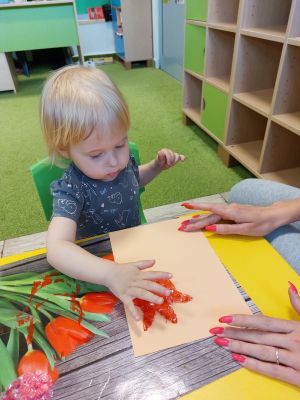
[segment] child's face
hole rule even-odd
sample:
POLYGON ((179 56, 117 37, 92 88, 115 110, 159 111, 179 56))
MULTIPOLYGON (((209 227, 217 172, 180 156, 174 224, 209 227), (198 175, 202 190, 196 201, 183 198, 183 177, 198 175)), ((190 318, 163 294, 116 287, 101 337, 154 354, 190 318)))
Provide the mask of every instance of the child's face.
POLYGON ((88 137, 78 144, 70 146, 68 153, 69 158, 71 158, 77 167, 86 175, 91 178, 106 181, 113 181, 127 165, 129 160, 129 153, 127 132, 119 131, 103 134, 99 129, 95 128, 88 137))

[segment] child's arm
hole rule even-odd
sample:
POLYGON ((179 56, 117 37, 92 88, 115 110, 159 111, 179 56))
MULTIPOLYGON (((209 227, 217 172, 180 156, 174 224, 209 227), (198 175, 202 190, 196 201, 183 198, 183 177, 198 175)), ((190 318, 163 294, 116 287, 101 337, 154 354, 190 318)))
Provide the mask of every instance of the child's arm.
POLYGON ((169 149, 161 149, 157 154, 156 158, 148 163, 140 166, 139 169, 140 182, 140 186, 145 186, 155 178, 161 171, 165 170, 174 166, 179 162, 183 162, 185 160, 185 156, 180 154, 176 153, 169 149))
POLYGON ((171 273, 154 271, 150 272, 141 271, 151 267, 155 264, 153 260, 135 262, 121 265, 95 256, 89 253, 74 243, 76 235, 77 224, 73 220, 63 217, 54 217, 49 226, 47 238, 47 245, 48 249, 47 258, 48 262, 55 268, 59 270, 63 273, 77 279, 107 286, 125 305, 129 310, 136 320, 140 319, 133 303, 133 298, 140 298, 158 304, 162 303, 163 298, 151 292, 153 292, 164 295, 168 295, 170 291, 153 281, 159 279, 171 279, 171 273))

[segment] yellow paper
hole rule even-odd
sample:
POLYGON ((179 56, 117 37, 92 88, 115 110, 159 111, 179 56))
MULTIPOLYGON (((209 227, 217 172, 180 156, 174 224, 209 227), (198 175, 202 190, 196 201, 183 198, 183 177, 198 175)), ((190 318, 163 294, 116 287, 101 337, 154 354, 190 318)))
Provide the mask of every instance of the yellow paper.
MULTIPOLYGON (((287 319, 299 319, 298 315, 293 311, 289 301, 288 292, 288 280, 292 281, 300 289, 300 277, 264 238, 256 238, 233 236, 219 236, 215 234, 206 233, 208 240, 224 264, 263 313, 270 316, 287 319)), ((214 400, 218 399, 227 400, 239 399, 246 400, 257 400, 269 398, 273 400, 300 400, 300 389, 296 387, 245 369, 241 369, 193 392, 182 398, 186 400, 214 400)))
POLYGON ((193 297, 193 301, 186 303, 174 304, 174 309, 178 318, 178 324, 166 323, 161 316, 157 315, 152 326, 144 333, 142 322, 136 322, 126 312, 134 353, 138 356, 157 351, 210 336, 209 329, 214 326, 219 317, 233 312, 240 313, 251 313, 248 307, 203 234, 199 232, 188 234, 178 231, 179 220, 172 220, 141 226, 111 233, 110 236, 114 257, 117 262, 122 263, 148 259, 156 259, 154 270, 167 271, 173 273, 172 281, 178 290, 189 294, 193 297))

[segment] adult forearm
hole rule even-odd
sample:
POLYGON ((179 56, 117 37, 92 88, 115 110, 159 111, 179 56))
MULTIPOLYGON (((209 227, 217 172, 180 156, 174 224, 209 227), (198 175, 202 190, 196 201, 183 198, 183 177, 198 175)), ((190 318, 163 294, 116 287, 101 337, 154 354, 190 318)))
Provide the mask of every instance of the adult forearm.
POLYGON ((148 163, 140 166, 139 169, 140 182, 140 186, 144 186, 146 185, 154 179, 161 171, 161 170, 155 161, 156 160, 153 160, 148 163))
POLYGON ((278 226, 280 226, 288 224, 293 222, 300 221, 300 197, 299 199, 283 201, 274 203, 271 207, 275 210, 276 210, 277 218, 276 217, 278 226))

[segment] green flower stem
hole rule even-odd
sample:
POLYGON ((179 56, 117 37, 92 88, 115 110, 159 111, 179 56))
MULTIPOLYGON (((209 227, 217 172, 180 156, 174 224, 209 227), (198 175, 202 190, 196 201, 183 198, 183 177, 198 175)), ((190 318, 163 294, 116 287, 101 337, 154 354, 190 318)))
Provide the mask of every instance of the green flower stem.
POLYGON ((0 388, 2 384, 3 385, 5 389, 9 386, 12 381, 17 378, 17 374, 14 365, 13 360, 2 340, 0 338, 0 351, 1 365, 2 365, 0 369, 0 388))
POLYGON ((39 307, 39 311, 49 319, 50 322, 53 318, 53 316, 42 307, 39 307))

